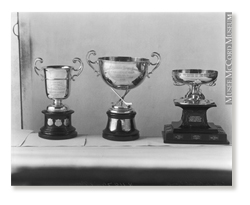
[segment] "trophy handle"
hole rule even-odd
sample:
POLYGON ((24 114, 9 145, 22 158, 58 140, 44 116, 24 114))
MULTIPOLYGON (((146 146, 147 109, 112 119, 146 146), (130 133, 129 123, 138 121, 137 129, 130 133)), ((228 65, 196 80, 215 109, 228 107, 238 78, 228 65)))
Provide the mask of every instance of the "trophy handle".
POLYGON ((75 59, 74 57, 73 61, 72 59, 73 63, 79 62, 80 63, 80 67, 77 69, 76 70, 73 66, 73 70, 76 71, 77 71, 79 72, 71 77, 71 78, 74 82, 75 81, 74 77, 76 77, 80 75, 83 70, 84 66, 83 61, 82 63, 81 59, 76 57, 75 59))
POLYGON ((155 57, 156 56, 157 58, 157 62, 155 63, 151 63, 150 61, 150 65, 155 66, 152 70, 153 71, 150 71, 147 75, 148 78, 150 78, 149 75, 151 75, 154 71, 154 70, 158 68, 160 64, 161 58, 160 54, 156 52, 153 52, 151 55, 151 57, 155 57))
POLYGON ((92 50, 88 52, 86 56, 86 59, 88 64, 94 71, 95 73, 96 71, 98 77, 100 74, 100 72, 96 70, 92 64, 98 64, 98 60, 97 60, 94 62, 90 60, 90 56, 93 55, 95 56, 96 54, 97 53, 93 50, 92 50))
POLYGON ((172 75, 172 78, 174 82, 173 84, 176 86, 182 86, 186 84, 178 82, 172 75))
POLYGON ((34 70, 37 75, 42 77, 42 79, 43 81, 44 77, 41 73, 41 69, 37 67, 36 63, 38 62, 43 63, 43 59, 39 57, 37 58, 36 59, 34 63, 34 70))

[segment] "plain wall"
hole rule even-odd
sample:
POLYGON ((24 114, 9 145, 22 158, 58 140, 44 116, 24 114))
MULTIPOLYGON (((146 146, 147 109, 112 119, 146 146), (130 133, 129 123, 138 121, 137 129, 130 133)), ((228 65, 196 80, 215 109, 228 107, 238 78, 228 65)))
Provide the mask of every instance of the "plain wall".
POLYGON ((12 12, 14 13, 11 13, 11 34, 11 129, 20 129, 21 127, 21 105, 20 80, 19 59, 19 49, 18 40, 17 36, 14 35, 13 30, 13 26, 15 34, 18 35, 18 26, 14 26, 17 22, 17 13, 12 12))
MULTIPOLYGON (((141 136, 161 136, 164 125, 180 119, 182 110, 174 105, 173 100, 184 96, 188 90, 188 86, 174 86, 171 75, 172 69, 210 69, 217 70, 219 74, 217 81, 217 85, 213 87, 203 86, 201 88, 206 98, 215 100, 217 107, 208 110, 208 120, 222 126, 228 135, 228 140, 232 140, 232 105, 225 105, 225 13, 219 13, 20 13, 20 29, 28 29, 29 36, 22 36, 23 39, 27 38, 30 46, 30 61, 25 68, 29 76, 26 89, 30 105, 24 109, 24 124, 24 128, 38 131, 45 121, 42 112, 51 102, 46 96, 44 83, 35 73, 33 69, 34 60, 38 57, 44 58, 43 66, 58 64, 72 65, 78 68, 78 64, 73 64, 71 60, 75 57, 81 58, 84 64, 84 69, 81 75, 72 82, 70 97, 63 102, 76 112, 72 116, 73 124, 79 133, 100 135, 108 122, 106 112, 110 107, 111 103, 119 100, 116 96, 100 77, 96 77, 96 75, 86 62, 86 55, 89 50, 95 50, 98 55, 92 56, 91 61, 104 56, 127 56, 148 58, 153 64, 157 59, 151 57, 151 53, 155 51, 159 53, 162 59, 160 67, 138 87, 134 89, 126 96, 125 100, 133 103, 133 107, 137 113, 135 120, 141 136)), ((25 79, 26 74, 22 77, 25 79)))

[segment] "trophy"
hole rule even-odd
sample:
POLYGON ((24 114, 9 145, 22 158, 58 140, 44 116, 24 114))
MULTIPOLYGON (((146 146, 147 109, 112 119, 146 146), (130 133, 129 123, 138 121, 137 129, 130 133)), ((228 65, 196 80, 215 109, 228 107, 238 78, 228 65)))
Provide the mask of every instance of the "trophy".
POLYGON ((196 144, 229 144, 226 133, 224 131, 220 126, 210 122, 207 122, 207 118, 206 114, 208 109, 212 107, 216 107, 214 100, 206 99, 200 88, 202 84, 203 85, 211 86, 215 86, 218 74, 218 72, 213 70, 189 69, 185 70, 172 70, 172 76, 175 86, 189 85, 189 90, 185 96, 180 99, 174 99, 174 105, 182 108, 182 116, 180 121, 165 125, 163 133, 164 143, 173 143, 196 144))
POLYGON ((37 62, 43 63, 43 58, 37 58, 34 63, 34 69, 37 75, 41 77, 45 82, 45 88, 46 94, 49 99, 53 100, 53 104, 48 106, 47 105, 47 109, 42 111, 45 116, 44 126, 39 130, 41 131, 37 134, 42 138, 55 140, 58 139, 67 139, 72 138, 77 136, 76 129, 72 126, 71 121, 71 114, 75 112, 67 107, 67 106, 62 103, 62 100, 68 98, 70 93, 70 88, 71 80, 75 80, 74 78, 80 75, 83 68, 83 64, 80 58, 74 58, 73 63, 79 62, 81 66, 77 69, 71 66, 63 65, 52 65, 40 68, 37 67, 37 62), (74 75, 71 74, 72 70, 79 72, 74 75))
POLYGON ((138 58, 118 56, 108 57, 103 57, 99 58, 94 62, 90 60, 90 55, 96 55, 96 51, 92 50, 87 53, 86 59, 89 65, 97 74, 97 76, 101 75, 101 76, 104 81, 118 97, 119 99, 116 103, 112 103, 112 107, 107 111, 108 119, 107 125, 103 132, 103 138, 110 140, 119 141, 126 141, 135 140, 139 138, 139 132, 136 128, 134 119, 136 112, 132 108, 132 103, 124 101, 125 96, 129 93, 131 89, 135 88, 142 83, 146 76, 149 77, 160 64, 160 55, 155 52, 152 53, 151 57, 157 57, 157 63, 151 63, 148 59, 142 58, 138 58), (96 70, 92 64, 99 64, 99 71, 96 70), (121 90, 125 93, 122 96, 115 90, 121 90), (150 65, 154 66, 151 72, 148 72, 148 68, 150 65))

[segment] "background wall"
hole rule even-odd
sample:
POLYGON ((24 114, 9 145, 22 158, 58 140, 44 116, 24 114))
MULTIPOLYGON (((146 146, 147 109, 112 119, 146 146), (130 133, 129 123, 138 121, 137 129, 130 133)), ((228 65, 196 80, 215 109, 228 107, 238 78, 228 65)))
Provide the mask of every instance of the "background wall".
MULTIPOLYGON (((14 13, 11 13, 11 26, 12 24, 11 31, 11 80, 11 128, 14 129, 20 129, 21 127, 21 106, 20 101, 21 103, 20 86, 20 79, 19 60, 19 52, 18 39, 13 33, 13 27, 17 22, 17 13, 12 12, 14 13)), ((19 27, 15 26, 14 30, 18 35, 18 28, 19 27)))
POLYGON ((218 108, 211 108, 208 112, 208 120, 222 126, 227 133, 230 142, 232 138, 232 107, 225 104, 225 68, 224 64, 225 54, 225 13, 219 13, 20 13, 20 27, 22 46, 22 76, 24 111, 23 123, 25 129, 31 129, 38 131, 43 124, 44 117, 41 112, 51 101, 46 97, 44 84, 33 70, 33 63, 36 57, 42 57, 44 61, 43 66, 54 64, 61 64, 77 66, 72 63, 73 57, 80 57, 85 65, 83 72, 72 84, 70 97, 63 102, 75 111, 72 117, 73 123, 79 133, 86 134, 101 134, 106 125, 107 119, 106 112, 117 98, 111 90, 92 70, 87 64, 85 58, 88 51, 93 49, 98 53, 96 57, 92 57, 93 62, 97 57, 109 56, 127 56, 148 58, 153 63, 157 60, 151 57, 151 53, 155 51, 161 55, 162 59, 160 67, 138 87, 131 91, 126 97, 126 101, 133 103, 133 107, 137 113, 135 120, 141 136, 160 136, 164 125, 180 119, 182 110, 174 106, 173 99, 177 99, 185 95, 188 90, 187 86, 178 87, 173 85, 171 74, 172 69, 213 69, 219 71, 219 76, 215 87, 202 86, 203 92, 207 98, 215 100, 218 108))

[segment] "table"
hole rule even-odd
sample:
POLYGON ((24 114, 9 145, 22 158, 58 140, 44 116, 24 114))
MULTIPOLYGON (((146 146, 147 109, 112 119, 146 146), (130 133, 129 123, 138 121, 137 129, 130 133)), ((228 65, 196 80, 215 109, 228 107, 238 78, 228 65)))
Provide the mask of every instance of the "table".
POLYGON ((116 142, 103 139, 101 136, 81 135, 75 138, 68 140, 46 140, 38 137, 37 133, 25 130, 12 131, 12 158, 11 163, 12 167, 12 177, 11 181, 13 186, 28 185, 51 185, 98 186, 121 185, 119 186, 158 185, 186 186, 199 185, 220 185, 225 186, 232 185, 232 145, 188 145, 164 144, 162 137, 158 136, 146 137, 141 137, 139 140, 127 142, 116 142))

